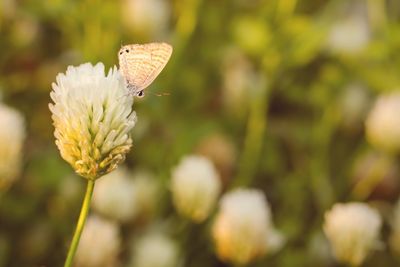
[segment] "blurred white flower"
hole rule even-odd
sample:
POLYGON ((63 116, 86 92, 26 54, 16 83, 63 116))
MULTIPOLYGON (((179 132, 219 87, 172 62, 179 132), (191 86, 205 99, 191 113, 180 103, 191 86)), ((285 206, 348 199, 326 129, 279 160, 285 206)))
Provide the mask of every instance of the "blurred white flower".
POLYGON ((132 145, 132 140, 129 135, 130 130, 135 126, 136 116, 132 108, 133 98, 123 96, 127 94, 127 90, 124 81, 115 67, 105 76, 103 63, 99 63, 93 67, 89 62, 76 67, 69 66, 65 74, 59 74, 56 79, 57 83, 52 84, 53 90, 50 95, 55 104, 49 104, 55 129, 56 143, 62 156, 74 169, 80 175, 90 180, 94 180, 112 171, 125 159, 125 155, 130 149, 132 145))
POLYGON ((196 222, 203 222, 210 214, 215 205, 216 201, 221 189, 221 182, 218 174, 212 162, 205 157, 192 155, 184 157, 176 168, 172 172, 171 188, 174 206, 181 215, 187 217, 196 222))
POLYGON ((21 170, 22 148, 25 137, 25 125, 23 117, 18 111, 0 103, 0 176, 0 190, 6 189, 18 176, 21 170))
POLYGON ((389 152, 398 152, 400 148, 400 91, 393 92, 383 95, 378 98, 374 106, 370 112, 366 121, 366 133, 368 141, 373 145, 382 150, 389 152))
POLYGON ((114 267, 117 261, 117 257, 121 247, 121 241, 119 229, 117 224, 92 215, 88 218, 80 240, 80 241, 75 258, 75 262, 74 266, 79 267, 114 267))
POLYGON ((160 199, 160 185, 158 180, 149 172, 141 170, 143 171, 138 171, 133 174, 133 182, 135 190, 135 196, 136 206, 138 211, 138 215, 142 217, 145 220, 152 216, 156 212, 157 205, 160 199))
POLYGON ((381 244, 379 240, 382 221, 380 215, 375 209, 371 208, 366 204, 354 202, 353 203, 341 204, 335 204, 332 209, 325 214, 325 219, 323 229, 330 243, 335 256, 338 261, 349 264, 353 266, 360 266, 371 250, 379 248, 381 244))
POLYGON ((272 253, 278 250, 283 244, 284 240, 283 236, 274 229, 272 225, 270 208, 266 199, 262 191, 253 189, 237 189, 224 195, 220 202, 220 208, 213 226, 213 237, 215 241, 218 256, 223 260, 241 265, 246 264, 257 258, 264 256, 267 252, 272 253))
POLYGON ((115 171, 106 175, 97 181, 93 196, 92 204, 94 209, 101 214, 109 218, 122 222, 127 222, 133 219, 137 212, 136 193, 133 181, 129 176, 130 176, 127 170, 123 168, 120 168, 115 171))
POLYGON ((360 51, 367 46, 370 40, 370 31, 369 27, 368 22, 361 14, 355 14, 342 18, 332 25, 329 33, 328 40, 328 46, 331 50, 335 52, 352 54, 360 51))
POLYGON ((397 254, 398 255, 400 255, 400 199, 399 199, 394 209, 393 213, 393 217, 391 222, 392 230, 389 241, 390 246, 391 250, 397 254))
POLYGON ((123 0, 121 7, 122 17, 123 22, 127 27, 129 29, 136 33, 146 35, 151 38, 164 36, 168 27, 170 16, 170 7, 168 1, 160 0, 123 0))
POLYGON ((133 250, 131 261, 129 267, 174 267, 178 266, 179 256, 179 252, 177 244, 171 239, 167 236, 163 234, 156 232, 150 232, 139 239, 134 245, 133 250))

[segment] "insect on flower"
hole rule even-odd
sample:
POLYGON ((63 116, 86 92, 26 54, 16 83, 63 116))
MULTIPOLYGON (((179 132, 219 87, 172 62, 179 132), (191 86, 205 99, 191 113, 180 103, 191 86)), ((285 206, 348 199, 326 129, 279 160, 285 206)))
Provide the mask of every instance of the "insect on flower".
POLYGON ((122 74, 126 81, 129 93, 140 98, 144 96, 144 89, 150 85, 159 74, 168 62, 173 50, 172 46, 166 43, 149 43, 147 44, 132 44, 121 47, 118 54, 120 69, 122 74))

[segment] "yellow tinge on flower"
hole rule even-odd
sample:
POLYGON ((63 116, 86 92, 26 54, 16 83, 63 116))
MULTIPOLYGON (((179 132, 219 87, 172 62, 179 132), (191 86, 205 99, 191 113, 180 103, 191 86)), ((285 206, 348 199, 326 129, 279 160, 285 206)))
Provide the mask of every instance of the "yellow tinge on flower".
POLYGON ((400 118, 398 114, 400 114, 400 91, 395 91, 390 93, 379 96, 374 106, 370 112, 366 121, 366 133, 368 141, 378 149, 391 153, 396 153, 400 151, 400 118))
POLYGON ((125 158, 126 153, 130 150, 132 143, 129 133, 136 123, 136 115, 132 108, 133 99, 127 96, 127 90, 118 70, 114 67, 105 75, 103 63, 99 63, 94 66, 88 63, 75 67, 69 66, 65 74, 59 74, 52 86, 53 90, 50 94, 54 104, 49 104, 55 129, 56 144, 60 151, 61 155, 74 169, 80 175, 90 180, 94 180, 114 170, 125 158))
POLYGON ((353 203, 341 204, 335 204, 332 209, 325 214, 325 220, 323 228, 326 236, 330 242, 334 254, 338 261, 349 264, 353 266, 360 266, 371 250, 378 248, 380 246, 379 235, 382 222, 381 218, 378 212, 366 204, 354 202, 353 203))
POLYGON ((224 195, 220 202, 220 209, 215 220, 212 231, 216 246, 217 254, 220 259, 239 265, 245 265, 256 259, 261 257, 268 253, 276 252, 283 244, 283 236, 273 228, 270 209, 264 194, 260 190, 250 189, 237 189, 224 195))
POLYGON ((203 221, 208 217, 215 205, 216 201, 221 189, 221 182, 218 174, 212 162, 203 156, 196 156, 192 155, 184 158, 177 167, 173 170, 171 184, 171 188, 174 206, 175 206, 179 214, 192 220, 199 223, 203 221))

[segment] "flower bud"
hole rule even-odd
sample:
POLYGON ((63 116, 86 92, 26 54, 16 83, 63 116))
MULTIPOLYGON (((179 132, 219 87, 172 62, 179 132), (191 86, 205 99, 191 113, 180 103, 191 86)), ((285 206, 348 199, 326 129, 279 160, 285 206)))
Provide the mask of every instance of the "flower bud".
POLYGON ((186 156, 173 171, 172 176, 171 187, 174 206, 181 215, 189 218, 197 223, 204 221, 210 214, 214 206, 221 189, 221 182, 217 172, 212 163, 207 158, 200 156, 186 156))
POLYGON ((121 240, 118 225, 112 222, 108 221, 96 216, 92 216, 88 218, 80 240, 74 262, 75 262, 74 266, 79 267, 109 267, 116 266, 117 258, 121 245, 121 240))
POLYGON ((366 134, 369 142, 376 147, 384 151, 392 153, 400 152, 400 116, 397 114, 400 114, 400 92, 398 91, 379 96, 374 106, 370 112, 366 121, 366 134))
POLYGON ((171 239, 165 235, 156 232, 152 232, 143 236, 138 240, 133 249, 132 257, 130 267, 174 267, 178 266, 179 254, 178 247, 176 243, 171 239))
POLYGON ((215 242, 218 257, 223 260, 239 265, 244 265, 249 263, 254 260, 263 256, 268 252, 272 253, 279 249, 283 243, 283 236, 274 229, 271 220, 270 208, 264 195, 260 190, 244 189, 238 189, 224 195, 220 202, 220 209, 215 220, 212 231, 215 242))
POLYGON ((101 179, 96 182, 92 203, 94 209, 101 214, 108 218, 116 220, 120 222, 127 222, 132 220, 136 214, 137 210, 136 196, 136 192, 133 181, 130 177, 128 172, 125 168, 120 168, 113 172, 106 175, 101 179))
POLYGON ((381 217, 377 211, 366 204, 353 202, 354 203, 342 204, 335 204, 332 209, 325 213, 325 220, 323 228, 326 235, 330 243, 335 256, 338 261, 349 264, 353 266, 360 266, 371 250, 379 247, 380 243, 379 238, 379 234, 382 223, 381 217))

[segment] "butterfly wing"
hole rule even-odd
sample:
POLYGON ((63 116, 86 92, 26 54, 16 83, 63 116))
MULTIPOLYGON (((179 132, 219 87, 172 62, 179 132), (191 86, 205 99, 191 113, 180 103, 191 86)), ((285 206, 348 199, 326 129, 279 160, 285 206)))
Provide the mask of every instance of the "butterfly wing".
POLYGON ((129 86, 133 87, 134 93, 142 90, 152 83, 166 65, 172 53, 172 48, 169 44, 163 43, 151 43, 142 45, 137 44, 127 45, 121 48, 119 52, 119 60, 121 72, 127 81, 129 86))

